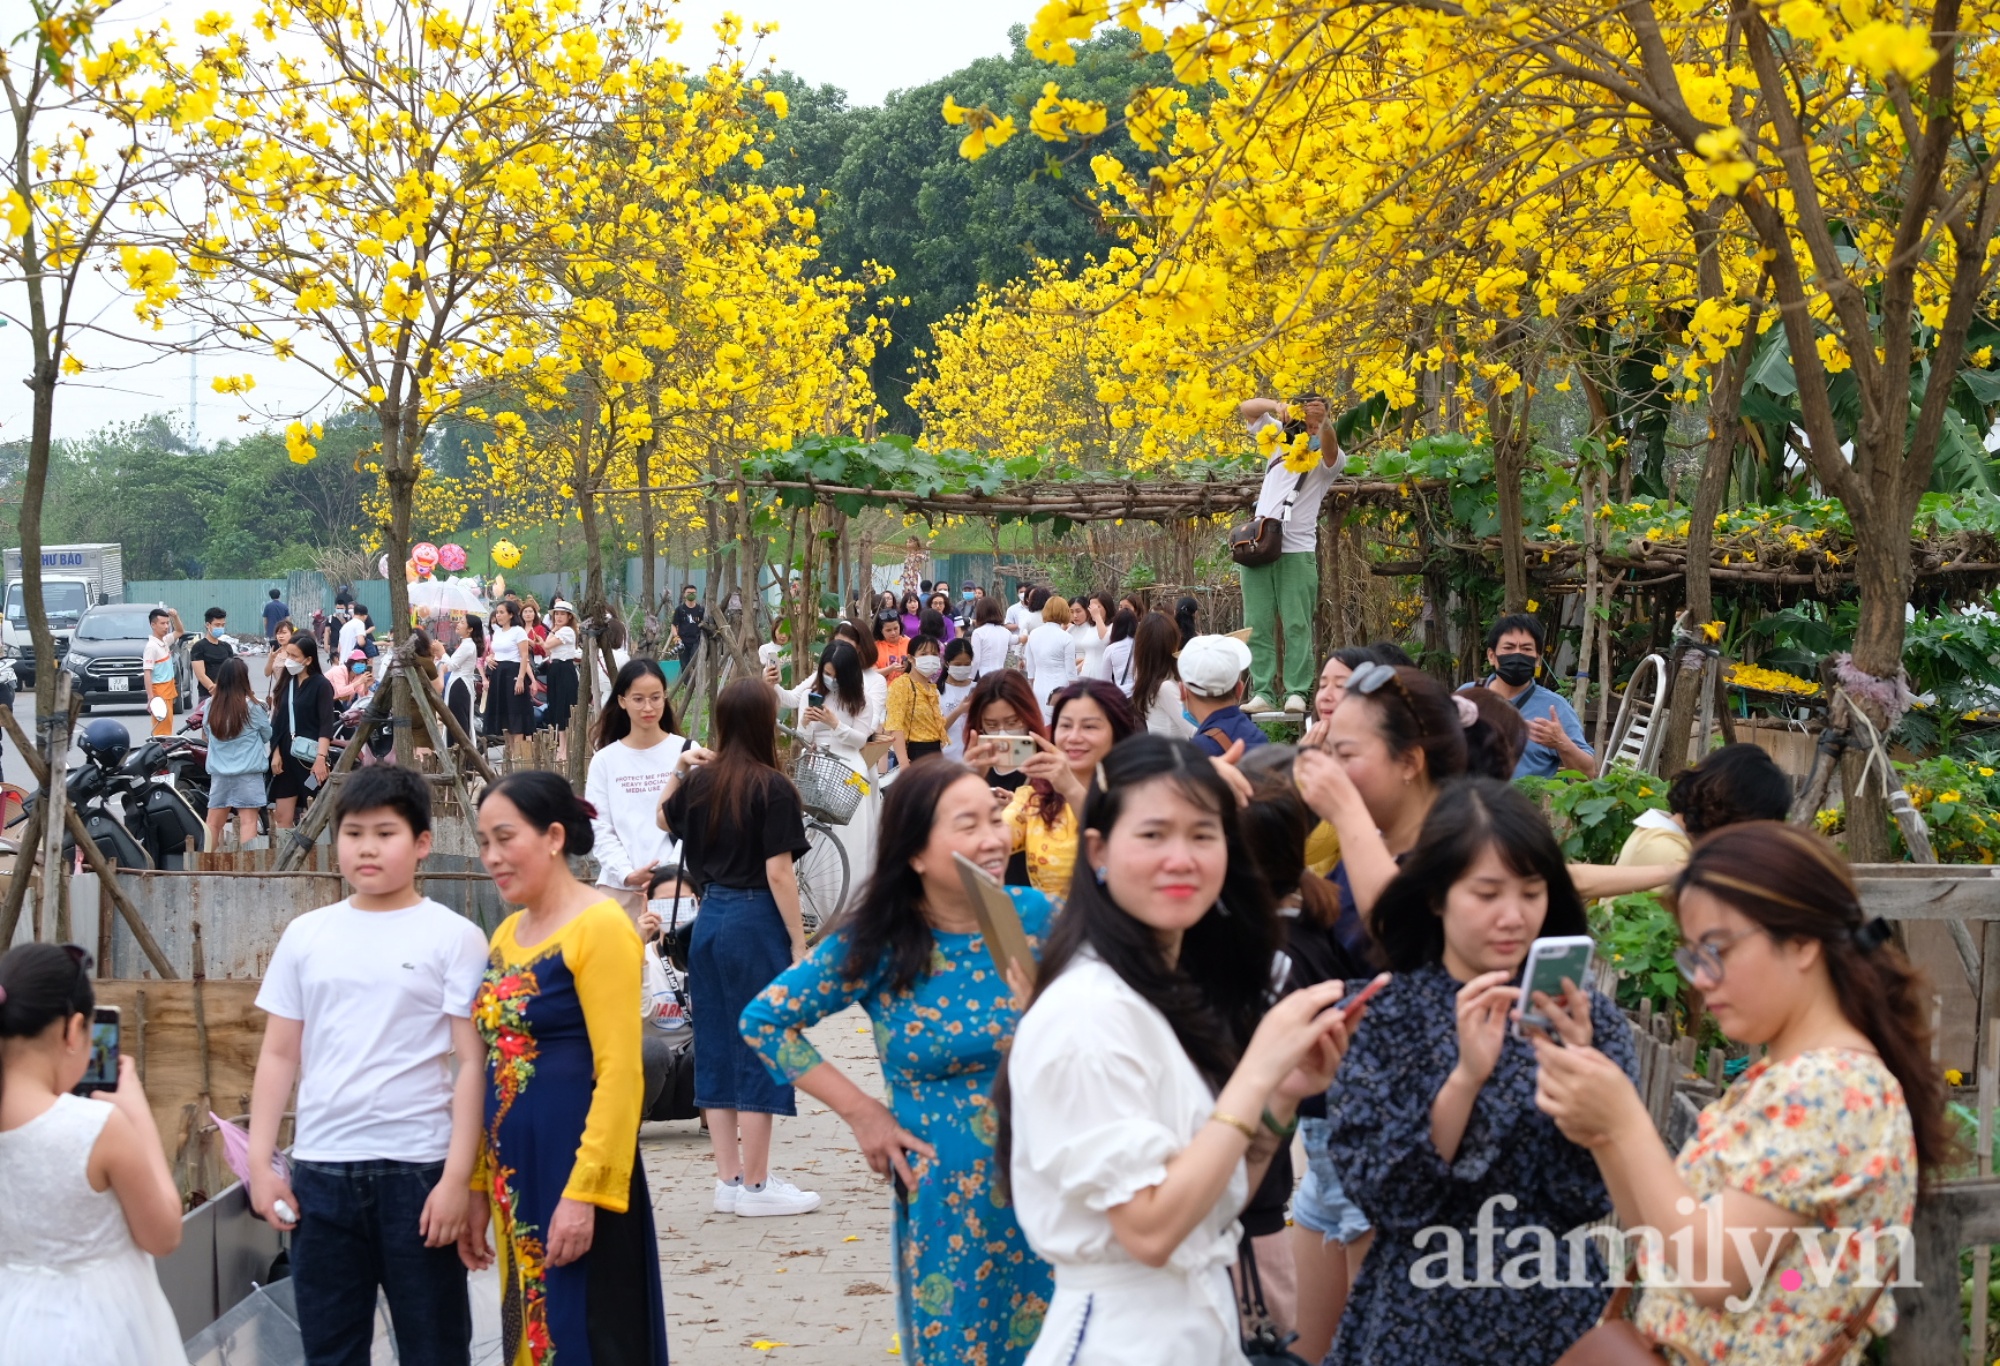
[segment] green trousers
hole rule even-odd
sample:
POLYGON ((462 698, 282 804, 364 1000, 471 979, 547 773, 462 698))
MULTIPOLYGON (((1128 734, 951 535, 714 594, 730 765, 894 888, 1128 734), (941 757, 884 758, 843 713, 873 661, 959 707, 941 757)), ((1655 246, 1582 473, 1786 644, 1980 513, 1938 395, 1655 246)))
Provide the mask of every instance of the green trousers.
POLYGON ((1245 625, 1251 630, 1251 691, 1281 706, 1285 697, 1296 693, 1311 702, 1317 683, 1318 659, 1313 647, 1313 624, 1318 575, 1315 553, 1282 553, 1272 565, 1238 567, 1243 597, 1245 625), (1281 629, 1283 641, 1283 691, 1273 691, 1279 665, 1279 646, 1281 629))

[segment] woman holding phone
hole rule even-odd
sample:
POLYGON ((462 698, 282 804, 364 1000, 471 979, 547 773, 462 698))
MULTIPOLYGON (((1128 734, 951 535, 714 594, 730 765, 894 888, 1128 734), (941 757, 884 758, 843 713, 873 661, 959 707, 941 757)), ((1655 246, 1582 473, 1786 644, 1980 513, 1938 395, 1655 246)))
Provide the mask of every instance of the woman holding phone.
MULTIPOLYGON (((1027 783, 1016 789, 1002 817, 1011 830, 1013 851, 1025 854, 1029 884, 1050 895, 1063 895, 1069 887, 1077 855, 1078 821, 1090 785, 1104 757, 1137 728, 1123 694, 1103 680, 1082 680, 1071 683, 1051 697, 1051 736, 1036 739, 1037 752, 1020 766, 1027 783)), ((991 762, 999 752, 997 744, 988 739, 967 753, 971 763, 991 762)))
POLYGON ((1350 1025, 1337 1006, 1344 984, 1330 981, 1292 994, 1266 1009, 1278 930, 1268 890, 1242 843, 1235 795, 1204 756, 1186 743, 1137 735, 1113 748, 1084 813, 1084 857, 1042 956, 1039 981, 994 1093, 1003 1114, 998 1158, 1006 1163, 1018 1219, 1032 1249, 1054 1266, 1056 1291, 1028 1366, 1104 1366, 1171 1361, 1180 1366, 1242 1366, 1236 1301, 1227 1270, 1237 1255, 1237 1215, 1280 1145, 1291 1140, 1299 1098, 1322 1091, 1339 1061, 1350 1025))
MULTIPOLYGON (((1008 859, 1009 834, 985 781, 962 765, 935 758, 912 767, 884 795, 881 860, 841 923, 742 1012, 741 1031, 772 1075, 828 1105, 847 1122, 872 1170, 895 1185, 896 1272, 904 1356, 920 1366, 954 1366, 968 1359, 1009 1366, 1021 1361, 1034 1341, 1051 1293, 1050 1269, 1029 1251, 995 1170, 992 1082, 1019 1017, 1012 989, 994 965, 954 857, 961 855, 998 879, 1008 859), (857 1001, 869 1015, 891 1101, 885 1106, 817 1052, 803 1031, 857 1001)), ((1009 889, 1031 948, 1040 949, 1053 904, 1037 890, 1009 889)))
MULTIPOLYGON (((1385 1361, 1547 1366, 1596 1321, 1609 1296, 1600 1248, 1592 1244, 1585 1267, 1567 1265, 1569 1249, 1550 1241, 1546 1276, 1536 1269, 1503 1285, 1498 1270, 1536 1245, 1531 1230, 1551 1230, 1554 1237, 1607 1215, 1612 1201, 1589 1150, 1567 1139, 1535 1105, 1537 1054, 1510 1028, 1519 993, 1513 983, 1536 938, 1587 934, 1584 912, 1549 826, 1528 798, 1498 779, 1470 778, 1451 783, 1438 795, 1403 866, 1375 903, 1370 925, 1394 978, 1373 1003, 1326 1095, 1328 1151, 1346 1197, 1357 1203, 1377 1232, 1334 1339, 1328 1366, 1358 1366, 1385 1361), (1457 1275, 1435 1255, 1453 1245, 1465 1251, 1457 1275), (1482 1245, 1490 1265, 1473 1264, 1482 1245)), ((1630 1029, 1612 1002, 1575 983, 1568 1038, 1599 1049, 1609 1073, 1637 1077, 1630 1029)))
POLYGON ((862 752, 879 722, 879 714, 873 712, 864 682, 864 664, 849 641, 836 637, 822 652, 818 669, 804 682, 791 689, 775 688, 780 710, 797 708, 800 733, 807 742, 822 747, 856 774, 864 795, 846 824, 835 827, 836 837, 847 855, 850 870, 871 867, 879 801, 862 752))
MULTIPOLYGON (((1688 1287, 1646 1285, 1633 1319, 1644 1336, 1706 1361, 1791 1366, 1817 1361, 1845 1330, 1854 1341, 1841 1361, 1858 1361, 1867 1338, 1893 1329, 1897 1304, 1880 1286, 1895 1271, 1888 1239, 1872 1283, 1856 1231, 1911 1227, 1920 1178, 1948 1156, 1943 1080, 1931 1053, 1929 989, 1892 941, 1886 921, 1867 918, 1845 861, 1813 834, 1774 821, 1733 825, 1703 838, 1674 884, 1674 907, 1684 941, 1676 963, 1730 1039, 1767 1049, 1702 1115, 1698 1131, 1676 1158, 1666 1152, 1630 1079, 1559 1011, 1549 1012, 1565 1046, 1535 1041, 1541 1071, 1536 1101, 1566 1135, 1587 1146, 1613 1195, 1621 1224, 1651 1226, 1685 1261, 1674 1267, 1684 1286, 1719 1264, 1724 1284, 1688 1287), (1769 1256, 1763 1267, 1745 1266, 1751 1246, 1769 1256), (1828 1276, 1823 1232, 1830 1230, 1835 1249, 1828 1276), (1774 1248, 1754 1234, 1781 1233, 1774 1248), (1716 1248, 1711 1228, 1728 1235, 1716 1248)), ((1642 1252, 1642 1273, 1661 1271, 1650 1248, 1642 1252)))

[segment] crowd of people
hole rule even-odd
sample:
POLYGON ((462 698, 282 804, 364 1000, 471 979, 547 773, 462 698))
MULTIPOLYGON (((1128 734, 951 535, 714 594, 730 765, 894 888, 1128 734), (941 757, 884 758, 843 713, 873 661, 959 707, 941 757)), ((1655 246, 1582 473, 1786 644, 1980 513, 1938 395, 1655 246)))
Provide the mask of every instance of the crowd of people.
MULTIPOLYGON (((427 785, 391 764, 361 770, 335 793, 335 840, 350 896, 288 925, 257 999, 269 1019, 250 1109, 251 1202, 289 1233, 308 1361, 361 1360, 380 1287, 405 1362, 465 1361, 468 1271, 498 1265, 508 1361, 666 1362, 669 1321, 637 1135, 661 1084, 658 1033, 642 1023, 648 941, 685 924, 695 1095, 714 1153, 713 1210, 734 1217, 801 1217, 824 1201, 778 1174, 776 1125, 802 1090, 837 1113, 886 1191, 906 1359, 1034 1366, 1242 1362, 1246 1343, 1288 1342, 1297 1359, 1338 1363, 1556 1362, 1611 1313, 1682 1362, 1806 1363, 1895 1326, 1880 1286, 1948 1140, 1923 986, 1829 843, 1782 821, 1791 781, 1755 746, 1724 746, 1668 786, 1669 810, 1639 824, 1615 866, 1572 865, 1514 776, 1592 759, 1562 699, 1536 682, 1543 640, 1533 618, 1502 618, 1488 635, 1491 675, 1454 693, 1390 644, 1335 650, 1316 674, 1295 744, 1270 742, 1242 707, 1257 663, 1246 644, 1127 600, 1029 590, 1007 611, 974 589, 952 615, 919 591, 837 631, 793 688, 771 671, 723 687, 704 744, 680 733, 659 662, 630 658, 610 678, 583 796, 552 772, 516 771, 481 794, 478 847, 513 915, 489 938, 415 888, 431 836, 427 785), (1678 968, 1728 1040, 1759 1053, 1672 1154, 1639 1092, 1631 1026, 1590 981, 1521 996, 1536 941, 1588 935, 1587 901, 1663 885, 1682 931, 1678 968), (837 920, 808 940, 794 863, 807 846, 802 798, 777 761, 785 713, 866 792, 842 835, 859 884, 837 920), (886 1097, 817 1051, 806 1030, 852 1005, 871 1017, 886 1097), (1004 888, 1033 970, 989 946, 966 863, 1004 888), (297 1087, 290 1163, 276 1162, 281 1120, 297 1087), (1632 1247, 1639 1293, 1612 1298, 1632 1247)), ((70 1095, 89 1056, 90 963, 82 951, 27 944, 0 958, 0 1211, 0 1287, 0 1339, 50 1363, 174 1360, 173 1328, 144 1260, 175 1245, 177 1199, 131 1062, 96 1101, 70 1095)), ((312 633, 292 634, 268 731, 278 778, 323 776, 323 754, 305 755, 331 697, 312 633)), ((538 655, 525 607, 493 612, 487 701, 512 719, 531 659, 554 655, 575 617, 559 602, 538 655)), ((233 658, 213 674, 224 725, 235 724, 247 671, 233 658)), ((448 698, 465 663, 444 657, 448 698)))

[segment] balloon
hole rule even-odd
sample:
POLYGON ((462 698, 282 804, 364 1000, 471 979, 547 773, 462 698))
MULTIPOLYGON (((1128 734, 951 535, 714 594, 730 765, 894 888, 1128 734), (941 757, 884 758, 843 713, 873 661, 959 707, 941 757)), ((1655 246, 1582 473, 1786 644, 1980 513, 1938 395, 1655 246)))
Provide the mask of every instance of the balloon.
POLYGON ((378 558, 377 565, 378 572, 384 580, 389 579, 389 558, 385 552, 378 558))
POLYGON ((439 563, 439 549, 430 542, 422 542, 412 547, 411 560, 415 566, 419 577, 427 578, 439 563))
POLYGON ((512 570, 520 563, 522 556, 520 549, 509 540, 502 540, 493 544, 490 552, 492 560, 503 569, 512 570))
POLYGON ((463 547, 455 543, 448 543, 437 549, 437 565, 449 573, 458 573, 467 567, 467 556, 463 547))
POLYGON ((415 582, 422 576, 422 572, 414 558, 406 561, 405 565, 406 581, 415 582))

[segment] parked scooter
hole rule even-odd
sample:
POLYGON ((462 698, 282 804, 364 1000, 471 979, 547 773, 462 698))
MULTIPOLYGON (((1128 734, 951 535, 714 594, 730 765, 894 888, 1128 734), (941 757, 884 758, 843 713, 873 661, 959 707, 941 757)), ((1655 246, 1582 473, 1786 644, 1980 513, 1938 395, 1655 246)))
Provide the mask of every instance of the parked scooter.
MULTIPOLYGON (((165 741, 152 739, 132 754, 130 736, 121 722, 107 718, 89 723, 78 742, 86 761, 70 772, 65 784, 66 796, 82 820, 87 833, 110 863, 127 868, 181 868, 190 838, 199 846, 205 835, 205 801, 173 779, 165 741)), ((63 848, 65 858, 74 857, 75 839, 66 833, 63 848)), ((37 796, 29 797, 29 810, 37 796)))

